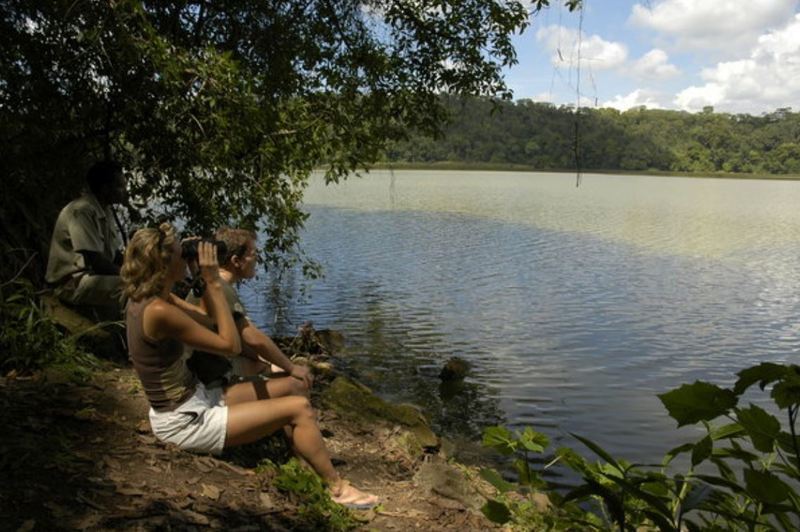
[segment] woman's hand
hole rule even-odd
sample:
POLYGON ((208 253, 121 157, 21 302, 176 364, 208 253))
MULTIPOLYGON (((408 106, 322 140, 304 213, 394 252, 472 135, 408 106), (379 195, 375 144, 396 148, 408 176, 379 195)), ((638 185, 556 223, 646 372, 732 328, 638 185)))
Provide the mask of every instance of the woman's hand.
POLYGON ((198 260, 201 274, 206 284, 211 284, 219 279, 219 269, 216 245, 208 242, 198 242, 198 260))
POLYGON ((294 364, 290 373, 291 377, 303 381, 306 387, 310 390, 313 384, 313 376, 308 367, 298 364, 294 364))

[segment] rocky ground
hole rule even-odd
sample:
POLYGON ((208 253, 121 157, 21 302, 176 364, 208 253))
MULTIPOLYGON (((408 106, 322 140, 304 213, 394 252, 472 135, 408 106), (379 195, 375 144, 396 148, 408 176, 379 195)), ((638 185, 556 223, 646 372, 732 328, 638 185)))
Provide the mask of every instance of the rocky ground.
MULTIPOLYGON (((286 459, 285 446, 278 438, 215 458, 191 454, 157 441, 149 431, 146 400, 133 370, 124 364, 103 363, 84 383, 53 370, 22 376, 12 373, 0 378, 0 418, 3 434, 0 440, 0 528, 12 530, 47 530, 60 529, 189 530, 210 528, 232 530, 304 530, 330 528, 324 521, 310 519, 303 498, 274 487, 275 468, 256 467, 264 456, 278 462, 286 459)), ((410 406, 385 403, 359 384, 338 375, 321 353, 303 357, 319 373, 312 400, 319 409, 319 422, 338 469, 356 485, 379 495, 384 503, 375 510, 355 513, 358 528, 369 530, 484 530, 494 527, 478 510, 492 489, 478 479, 474 470, 449 461, 420 413, 410 406)))

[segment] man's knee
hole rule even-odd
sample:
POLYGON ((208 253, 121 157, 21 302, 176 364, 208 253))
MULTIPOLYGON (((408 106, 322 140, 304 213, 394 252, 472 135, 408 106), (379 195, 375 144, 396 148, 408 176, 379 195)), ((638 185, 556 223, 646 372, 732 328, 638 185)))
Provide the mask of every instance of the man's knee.
POLYGON ((73 292, 65 293, 71 300, 72 304, 81 306, 104 307, 121 310, 122 306, 122 285, 120 276, 102 275, 84 275, 80 279, 73 292))

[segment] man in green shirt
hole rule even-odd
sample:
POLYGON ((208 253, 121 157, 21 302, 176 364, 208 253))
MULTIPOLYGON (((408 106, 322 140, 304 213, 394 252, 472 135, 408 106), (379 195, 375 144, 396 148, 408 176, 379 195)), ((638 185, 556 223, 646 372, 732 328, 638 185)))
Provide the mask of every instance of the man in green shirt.
POLYGON ((60 300, 96 317, 108 319, 119 319, 121 314, 121 283, 119 275, 122 240, 117 228, 112 205, 123 203, 126 199, 126 183, 120 166, 116 162, 104 161, 94 164, 88 171, 86 177, 88 188, 82 195, 65 206, 58 216, 52 235, 46 273, 46 280, 60 300))
MULTIPOLYGON (((212 385, 227 374, 237 377, 248 377, 263 374, 271 362, 283 375, 271 377, 267 382, 268 397, 278 397, 286 395, 307 395, 314 379, 307 366, 293 364, 273 341, 250 321, 236 290, 234 284, 255 276, 257 263, 256 236, 253 232, 241 229, 223 228, 216 232, 215 239, 225 242, 228 251, 226 256, 220 265, 220 275, 223 291, 241 336, 243 350, 239 356, 229 359, 206 353, 195 352, 189 362, 192 368, 201 380, 212 385)), ((187 298, 191 303, 201 304, 202 302, 192 294, 187 298)))

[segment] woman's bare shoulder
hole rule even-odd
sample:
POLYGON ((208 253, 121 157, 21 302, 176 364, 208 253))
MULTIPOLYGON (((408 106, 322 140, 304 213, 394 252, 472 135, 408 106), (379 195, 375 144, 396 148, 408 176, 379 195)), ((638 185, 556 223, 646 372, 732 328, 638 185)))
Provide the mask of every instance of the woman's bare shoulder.
POLYGON ((156 339, 160 339, 164 337, 166 332, 169 330, 184 317, 184 314, 179 308, 167 301, 159 297, 155 297, 143 310, 143 323, 146 334, 156 339))

